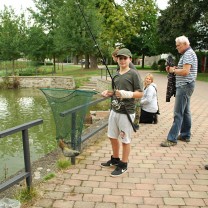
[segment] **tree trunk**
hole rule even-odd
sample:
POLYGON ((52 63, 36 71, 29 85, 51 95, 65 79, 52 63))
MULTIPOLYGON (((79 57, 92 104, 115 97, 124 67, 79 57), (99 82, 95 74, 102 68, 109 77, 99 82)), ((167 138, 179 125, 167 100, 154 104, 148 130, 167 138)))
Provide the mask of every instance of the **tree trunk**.
POLYGON ((78 56, 77 55, 73 57, 73 63, 74 65, 78 65, 78 56))
POLYGON ((89 55, 87 54, 85 54, 85 69, 89 69, 90 68, 89 65, 90 65, 89 60, 89 55))
POLYGON ((98 69, 97 58, 94 56, 90 56, 90 68, 93 69, 98 69))
POLYGON ((54 54, 53 57, 53 73, 56 73, 56 58, 54 54))
POLYGON ((15 75, 14 71, 15 65, 14 67, 15 63, 14 65, 15 61, 13 59, 12 62, 12 71, 13 77, 15 75))
POLYGON ((142 69, 144 69, 144 60, 145 56, 146 55, 142 54, 142 69))

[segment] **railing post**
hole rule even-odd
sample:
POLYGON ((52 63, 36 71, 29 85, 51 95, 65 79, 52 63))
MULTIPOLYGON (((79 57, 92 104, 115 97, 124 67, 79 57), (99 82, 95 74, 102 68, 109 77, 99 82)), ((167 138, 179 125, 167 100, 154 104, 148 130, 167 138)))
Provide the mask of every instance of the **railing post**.
MULTIPOLYGON (((71 141, 72 149, 74 149, 75 151, 76 147, 76 112, 73 112, 72 114, 71 125, 72 129, 71 134, 71 141)), ((71 157, 71 162, 74 166, 75 164, 75 157, 71 157)))
POLYGON ((26 178, 26 182, 28 190, 31 187, 32 181, 31 169, 30 156, 29 141, 28 133, 28 129, 24 129, 26 130, 22 130, 22 138, 23 144, 24 158, 25 168, 25 172, 26 172, 30 173, 29 177, 26 178))

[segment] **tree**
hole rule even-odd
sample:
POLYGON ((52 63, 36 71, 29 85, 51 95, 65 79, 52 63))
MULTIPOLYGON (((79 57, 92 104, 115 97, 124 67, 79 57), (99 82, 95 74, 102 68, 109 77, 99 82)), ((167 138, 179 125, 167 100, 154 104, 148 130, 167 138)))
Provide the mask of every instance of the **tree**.
POLYGON ((16 15, 15 14, 13 9, 11 8, 5 7, 1 14, 0 15, 0 59, 4 60, 8 60, 12 61, 13 65, 13 75, 14 73, 14 61, 19 58, 21 57, 22 35, 24 38, 24 34, 19 31, 21 31, 19 27, 21 22, 21 18, 16 15))
POLYGON ((199 20, 198 21, 197 23, 196 21, 195 27, 198 33, 198 38, 199 36, 196 48, 199 49, 204 50, 208 50, 208 12, 203 14, 202 14, 199 20))
POLYGON ((83 55, 85 55, 85 68, 89 68, 89 58, 91 59, 90 62, 91 67, 97 68, 97 61, 98 51, 93 40, 91 36, 91 31, 97 42, 99 46, 100 41, 99 37, 102 32, 101 17, 95 7, 95 0, 83 1, 78 5, 72 0, 67 0, 65 4, 62 8, 59 13, 58 22, 59 27, 55 31, 56 40, 56 44, 57 48, 61 49, 66 52, 69 51, 79 58, 83 59, 82 58, 83 55), (88 23, 86 25, 85 19, 88 23), (88 25, 90 28, 89 30, 88 25))
POLYGON ((208 10, 208 6, 207 1, 203 0, 198 1, 194 0, 169 0, 169 7, 165 10, 161 11, 161 15, 158 19, 158 33, 160 36, 160 42, 163 47, 163 52, 170 52, 176 55, 177 51, 175 49, 175 41, 174 41, 177 36, 186 35, 190 40, 191 44, 193 48, 200 48, 199 43, 207 41, 207 29, 200 30, 201 27, 206 26, 206 21, 204 22, 208 10), (202 34, 199 33, 204 33, 202 34))
POLYGON ((126 1, 125 8, 129 10, 128 15, 133 25, 138 25, 134 28, 135 32, 134 33, 130 35, 130 38, 123 41, 125 46, 129 48, 132 52, 133 53, 138 55, 142 55, 142 66, 144 69, 144 59, 145 55, 151 56, 157 54, 157 50, 158 46, 157 47, 158 39, 156 30, 157 20, 157 9, 154 1, 150 0, 146 1, 146 2, 138 0, 133 0, 135 1, 126 1))
POLYGON ((29 59, 41 62, 45 62, 44 61, 47 56, 47 51, 48 53, 47 46, 47 35, 44 33, 43 28, 40 27, 42 26, 34 25, 27 29, 27 36, 25 42, 27 43, 25 43, 27 47, 25 48, 24 52, 28 57, 29 59))
POLYGON ((64 0, 50 0, 52 1, 44 0, 33 0, 35 5, 37 9, 35 11, 31 9, 29 10, 31 13, 37 24, 40 24, 47 36, 47 44, 48 56, 53 58, 54 73, 56 73, 56 64, 55 66, 56 61, 56 57, 59 52, 56 48, 55 43, 54 35, 55 31, 58 26, 57 22, 57 18, 59 13, 59 9, 63 6, 64 2, 64 0))

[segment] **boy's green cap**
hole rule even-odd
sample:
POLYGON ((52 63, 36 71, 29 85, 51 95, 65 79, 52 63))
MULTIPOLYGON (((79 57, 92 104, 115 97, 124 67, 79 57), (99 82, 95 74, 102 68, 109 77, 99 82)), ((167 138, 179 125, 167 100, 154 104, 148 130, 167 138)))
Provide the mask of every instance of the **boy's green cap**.
POLYGON ((121 56, 132 57, 131 51, 130 50, 126 48, 123 48, 118 51, 116 56, 121 56))

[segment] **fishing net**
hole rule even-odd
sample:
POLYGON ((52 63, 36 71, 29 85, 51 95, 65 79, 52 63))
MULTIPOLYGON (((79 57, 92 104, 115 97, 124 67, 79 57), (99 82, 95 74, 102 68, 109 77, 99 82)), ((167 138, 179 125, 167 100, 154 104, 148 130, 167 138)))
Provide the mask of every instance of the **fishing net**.
POLYGON ((88 108, 87 104, 92 101, 93 95, 98 93, 95 91, 78 90, 58 89, 47 88, 43 88, 39 90, 41 90, 44 94, 52 110, 55 122, 56 128, 56 140, 62 140, 72 148, 72 149, 77 150, 80 148, 81 140, 81 136, 84 124, 85 117, 87 113, 88 108), (73 112, 68 112, 74 108, 83 105, 83 107, 77 111, 73 112))

